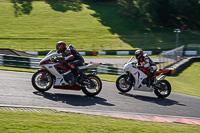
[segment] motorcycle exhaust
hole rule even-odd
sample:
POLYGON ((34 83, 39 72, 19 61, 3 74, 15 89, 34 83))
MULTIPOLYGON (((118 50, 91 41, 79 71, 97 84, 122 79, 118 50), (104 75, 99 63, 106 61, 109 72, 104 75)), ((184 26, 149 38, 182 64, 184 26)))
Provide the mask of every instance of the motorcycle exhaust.
POLYGON ((164 80, 166 76, 167 75, 163 75, 159 78, 157 79, 159 80, 164 80))

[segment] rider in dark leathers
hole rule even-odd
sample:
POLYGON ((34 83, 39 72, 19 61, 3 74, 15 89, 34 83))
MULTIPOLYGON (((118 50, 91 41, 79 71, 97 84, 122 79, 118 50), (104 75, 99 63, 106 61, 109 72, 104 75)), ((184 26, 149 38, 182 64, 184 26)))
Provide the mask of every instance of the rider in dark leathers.
POLYGON ((69 45, 67 49, 66 47, 66 43, 64 41, 61 41, 57 42, 56 46, 56 50, 58 54, 61 53, 62 53, 62 59, 67 60, 69 61, 65 64, 66 66, 66 67, 70 69, 74 75, 74 79, 75 79, 73 84, 75 84, 77 82, 78 74, 80 74, 80 78, 78 82, 78 84, 79 82, 80 84, 83 79, 84 76, 83 72, 77 67, 83 65, 84 61, 83 57, 80 54, 72 45, 69 45))

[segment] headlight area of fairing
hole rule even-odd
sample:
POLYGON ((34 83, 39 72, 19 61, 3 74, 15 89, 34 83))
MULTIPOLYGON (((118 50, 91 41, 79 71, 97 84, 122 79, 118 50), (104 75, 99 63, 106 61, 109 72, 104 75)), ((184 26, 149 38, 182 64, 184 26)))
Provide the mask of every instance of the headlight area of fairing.
POLYGON ((125 64, 123 69, 125 73, 126 72, 129 72, 130 71, 130 67, 133 65, 130 63, 126 63, 128 64, 125 64))
POLYGON ((42 70, 46 70, 48 68, 45 68, 50 66, 48 65, 50 65, 55 62, 51 62, 50 60, 43 60, 45 61, 41 61, 39 64, 42 68, 42 70))
POLYGON ((42 61, 38 64, 41 66, 49 64, 49 60, 44 60, 46 61, 42 61))

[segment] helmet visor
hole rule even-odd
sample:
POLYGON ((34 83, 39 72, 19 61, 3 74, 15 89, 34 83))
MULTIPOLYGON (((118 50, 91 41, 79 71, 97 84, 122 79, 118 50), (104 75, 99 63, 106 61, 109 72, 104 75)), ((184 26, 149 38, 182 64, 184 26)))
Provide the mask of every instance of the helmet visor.
POLYGON ((56 45, 56 50, 58 54, 61 52, 61 45, 59 44, 56 45))

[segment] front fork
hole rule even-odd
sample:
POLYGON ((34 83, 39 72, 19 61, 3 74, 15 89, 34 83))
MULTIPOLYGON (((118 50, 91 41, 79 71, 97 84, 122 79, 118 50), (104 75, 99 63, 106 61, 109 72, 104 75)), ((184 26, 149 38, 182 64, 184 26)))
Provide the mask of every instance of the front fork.
POLYGON ((128 84, 130 84, 131 76, 131 75, 128 71, 127 74, 125 78, 125 82, 128 84))
POLYGON ((49 77, 50 75, 50 73, 46 70, 42 70, 43 72, 40 80, 46 80, 48 75, 49 77))

